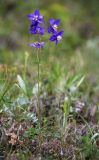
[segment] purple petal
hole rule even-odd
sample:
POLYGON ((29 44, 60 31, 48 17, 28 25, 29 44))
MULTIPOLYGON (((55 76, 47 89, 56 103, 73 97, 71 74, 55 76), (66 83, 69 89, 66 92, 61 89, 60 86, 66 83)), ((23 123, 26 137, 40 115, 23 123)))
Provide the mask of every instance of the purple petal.
POLYGON ((58 32, 54 30, 54 35, 57 36, 58 34, 58 32))
POLYGON ((44 23, 44 21, 40 19, 38 19, 38 23, 44 23))
POLYGON ((29 20, 33 20, 34 14, 29 14, 27 15, 29 20))
POLYGON ((56 36, 54 35, 53 34, 50 38, 50 41, 55 41, 56 40, 56 36))
POLYGON ((31 27, 30 28, 30 33, 32 34, 36 34, 37 32, 37 30, 35 26, 31 27))
POLYGON ((40 14, 39 19, 43 19, 45 17, 41 15, 40 14))
POLYGON ((45 27, 39 27, 38 29, 38 33, 42 35, 44 35, 44 33, 45 27))
POLYGON ((39 16, 40 15, 39 10, 36 9, 34 12, 35 17, 36 16, 39 16))
POLYGON ((30 25, 35 26, 39 25, 38 24, 38 22, 34 20, 32 20, 32 24, 30 25))
POLYGON ((59 32, 58 35, 62 36, 64 32, 64 30, 63 30, 59 32))
POLYGON ((54 23, 54 19, 52 18, 50 18, 50 24, 53 25, 54 23))
POLYGON ((42 47, 45 45, 45 42, 42 42, 40 43, 42 47))
POLYGON ((34 45, 36 44, 32 43, 30 44, 29 45, 29 46, 34 47, 36 46, 34 45))
POLYGON ((35 48, 39 48, 37 49, 42 48, 43 48, 45 44, 45 42, 40 42, 42 43, 38 42, 34 42, 36 43, 32 43, 28 45, 35 48))
POLYGON ((30 30, 30 34, 35 34, 38 33, 34 30, 30 30))
POLYGON ((60 19, 56 19, 58 20, 55 20, 54 24, 59 25, 60 21, 60 19))
POLYGON ((48 33, 54 33, 54 29, 50 26, 48 29, 48 33))

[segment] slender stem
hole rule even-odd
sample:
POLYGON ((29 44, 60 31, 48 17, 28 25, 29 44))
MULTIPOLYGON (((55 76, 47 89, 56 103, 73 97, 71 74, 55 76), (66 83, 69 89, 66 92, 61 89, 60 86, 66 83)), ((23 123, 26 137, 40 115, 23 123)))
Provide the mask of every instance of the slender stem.
POLYGON ((38 70, 37 68, 38 74, 37 82, 38 86, 38 92, 37 96, 38 100, 38 107, 37 105, 38 109, 37 111, 38 113, 38 120, 39 134, 39 149, 41 150, 42 137, 41 128, 41 114, 40 101, 40 56, 39 55, 40 49, 37 49, 37 62, 38 70))
POLYGON ((39 124, 39 128, 40 126, 41 117, 40 113, 41 115, 40 110, 40 82, 39 84, 40 80, 40 62, 39 53, 39 49, 37 49, 37 60, 38 70, 37 68, 38 74, 37 82, 38 86, 38 95, 37 93, 38 101, 38 114, 39 124))
POLYGON ((28 52, 25 52, 25 60, 24 67, 24 71, 23 76, 24 74, 24 80, 26 80, 26 73, 27 67, 28 55, 29 57, 28 52))

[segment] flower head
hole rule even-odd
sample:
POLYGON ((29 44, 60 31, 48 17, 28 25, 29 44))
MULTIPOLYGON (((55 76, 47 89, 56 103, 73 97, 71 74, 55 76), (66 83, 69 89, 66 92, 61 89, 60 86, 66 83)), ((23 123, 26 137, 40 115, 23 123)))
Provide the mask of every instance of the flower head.
POLYGON ((44 23, 44 21, 42 19, 45 17, 41 15, 40 14, 39 10, 36 9, 33 14, 29 14, 28 17, 30 21, 31 21, 33 25, 37 25, 39 23, 44 23))
POLYGON ((62 38, 62 36, 64 32, 63 30, 59 32, 54 32, 54 33, 50 38, 49 40, 53 42, 55 41, 57 45, 58 43, 62 38))
POLYGON ((55 19, 51 18, 50 21, 50 27, 48 29, 48 33, 53 33, 57 31, 58 26, 60 22, 60 19, 53 20, 55 19))
POLYGON ((35 26, 36 25, 31 24, 30 29, 30 33, 33 34, 37 34, 44 35, 44 33, 45 27, 39 25, 39 24, 35 26))
POLYGON ((43 48, 45 44, 45 42, 37 42, 29 44, 31 47, 37 48, 40 49, 38 48, 43 48))

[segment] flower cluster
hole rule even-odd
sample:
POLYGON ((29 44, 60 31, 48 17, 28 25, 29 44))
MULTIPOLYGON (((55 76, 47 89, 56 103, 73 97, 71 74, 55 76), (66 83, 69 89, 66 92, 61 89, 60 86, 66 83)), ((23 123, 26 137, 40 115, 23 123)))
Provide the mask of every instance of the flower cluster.
MULTIPOLYGON (((31 34, 37 34, 44 35, 45 27, 41 25, 44 24, 43 18, 45 17, 41 15, 40 14, 39 10, 36 9, 33 14, 29 14, 28 17, 28 18, 31 22, 30 28, 29 31, 31 34)), ((53 42, 55 41, 57 45, 58 43, 62 38, 62 36, 64 32, 63 30, 59 32, 58 31, 58 26, 60 22, 60 21, 59 19, 55 20, 51 18, 50 21, 50 28, 49 26, 48 31, 49 35, 50 33, 52 34, 49 40, 53 42)), ((36 48, 43 48, 45 44, 45 42, 36 42, 29 45, 33 47, 36 48)))
POLYGON ((43 35, 44 34, 44 30, 45 28, 40 25, 43 24, 44 24, 43 18, 45 17, 41 15, 40 14, 38 10, 35 10, 33 14, 29 14, 28 17, 31 22, 30 29, 30 33, 33 34, 39 34, 43 35))
POLYGON ((50 27, 48 29, 48 33, 52 33, 52 37, 51 35, 50 40, 51 41, 53 42, 54 40, 56 43, 57 45, 58 43, 62 38, 62 36, 64 32, 63 30, 59 32, 57 31, 59 23, 60 23, 60 20, 59 19, 55 20, 52 18, 50 20, 50 27))

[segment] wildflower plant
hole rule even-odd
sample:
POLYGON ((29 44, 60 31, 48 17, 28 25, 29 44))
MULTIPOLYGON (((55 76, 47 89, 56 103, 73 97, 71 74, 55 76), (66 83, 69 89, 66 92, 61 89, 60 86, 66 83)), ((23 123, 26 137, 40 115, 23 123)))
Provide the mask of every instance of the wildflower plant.
MULTIPOLYGON (((34 12, 34 13, 28 15, 28 19, 30 20, 31 24, 30 23, 29 33, 35 35, 35 34, 44 35, 45 33, 45 23, 43 19, 44 19, 44 16, 40 14, 39 10, 36 9, 34 12)), ((38 116, 39 124, 41 123, 41 119, 40 106, 40 60, 39 53, 40 49, 41 49, 45 46, 45 42, 37 41, 39 42, 30 43, 29 46, 36 48, 37 52, 36 53, 37 58, 38 70, 38 76, 37 80, 38 88, 38 116)), ((55 42, 56 44, 57 45, 62 38, 62 36, 64 32, 62 29, 62 31, 58 31, 58 27, 60 23, 60 19, 53 20, 55 19, 51 18, 50 19, 50 26, 48 28, 47 32, 52 35, 50 36, 49 40, 52 42, 55 42)))
MULTIPOLYGON (((36 35, 34 34, 44 35, 44 33, 45 27, 41 25, 44 24, 43 18, 45 17, 41 15, 40 14, 39 10, 36 9, 34 12, 34 13, 28 15, 28 19, 32 22, 31 23, 29 30, 30 34, 36 35)), ((41 112, 40 114, 40 84, 39 86, 40 78, 40 63, 39 50, 44 47, 45 43, 46 42, 35 42, 28 45, 37 49, 36 55, 37 57, 38 73, 37 83, 38 85, 38 113, 39 125, 40 123, 40 118, 41 120, 40 116, 41 112)))

